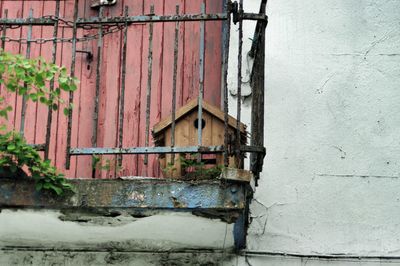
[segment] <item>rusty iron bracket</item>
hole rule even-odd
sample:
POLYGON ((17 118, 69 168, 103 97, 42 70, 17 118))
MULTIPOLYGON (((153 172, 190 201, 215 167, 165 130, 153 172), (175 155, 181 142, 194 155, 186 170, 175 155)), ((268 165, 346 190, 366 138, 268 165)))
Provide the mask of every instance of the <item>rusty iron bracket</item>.
POLYGON ((244 11, 239 8, 239 5, 236 0, 235 2, 229 4, 232 15, 232 20, 235 25, 240 21, 245 20, 249 20, 264 21, 266 24, 268 21, 268 16, 264 14, 260 13, 248 13, 242 12, 244 11))
POLYGON ((93 60, 93 53, 90 51, 80 50, 76 50, 77 53, 82 53, 86 54, 86 59, 89 63, 90 62, 93 60))

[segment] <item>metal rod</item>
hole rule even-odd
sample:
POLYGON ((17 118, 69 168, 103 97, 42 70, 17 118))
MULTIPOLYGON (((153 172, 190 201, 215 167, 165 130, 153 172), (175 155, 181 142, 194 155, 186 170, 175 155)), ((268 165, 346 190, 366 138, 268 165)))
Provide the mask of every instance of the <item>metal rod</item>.
POLYGON ((249 13, 242 13, 242 20, 248 20, 265 21, 265 23, 268 19, 268 16, 264 15, 266 14, 249 13))
MULTIPOLYGON (((238 33, 238 62, 237 85, 237 111, 236 134, 236 161, 237 165, 235 166, 240 167, 241 157, 240 147, 241 143, 241 131, 240 127, 241 121, 241 104, 242 92, 241 94, 242 86, 242 56, 243 34, 243 20, 241 19, 239 20, 238 33)), ((239 5, 239 15, 240 17, 243 12, 243 0, 240 0, 239 5)))
MULTIPOLYGON (((77 26, 76 21, 78 17, 78 1, 80 0, 75 0, 74 9, 74 17, 72 43, 72 55, 71 68, 70 75, 73 77, 75 74, 76 52, 76 46, 77 26)), ((66 169, 70 169, 70 150, 71 146, 72 124, 72 109, 68 107, 68 120, 67 133, 66 164, 66 169)), ((71 90, 69 93, 69 105, 73 104, 73 98, 74 94, 71 90)))
MULTIPOLYGON (((199 68, 199 82, 198 103, 198 146, 202 146, 202 108, 204 92, 204 67, 205 45, 205 21, 201 21, 200 24, 200 41, 199 68)), ((205 11, 205 5, 204 1, 201 5, 201 11, 204 15, 205 11)), ((201 155, 200 154, 196 160, 201 161, 201 155)))
MULTIPOLYGON (((152 22, 154 23, 165 22, 188 21, 186 22, 195 21, 221 21, 228 19, 228 14, 224 13, 216 13, 214 14, 193 14, 171 15, 160 16, 152 15, 148 15, 132 16, 125 18, 124 16, 120 17, 108 17, 104 18, 96 17, 84 18, 80 18, 76 21, 78 25, 87 24, 112 24, 119 23, 124 24, 127 19, 128 24, 137 23, 152 22)), ((41 17, 43 18, 16 18, 10 19, 4 18, 0 18, 0 24, 9 25, 50 25, 54 24, 54 18, 41 17)), ((254 20, 263 21, 267 20, 267 16, 265 14, 249 13, 243 13, 242 19, 247 20, 254 20)))
MULTIPOLYGON (((93 117, 92 140, 91 140, 93 148, 97 146, 97 140, 98 118, 99 106, 100 84, 100 75, 102 59, 102 55, 103 35, 103 28, 101 24, 98 30, 97 52, 96 78, 95 89, 95 103, 93 117)), ((102 5, 99 10, 99 17, 103 16, 104 7, 102 5)), ((95 178, 96 170, 96 169, 93 164, 92 169, 92 178, 95 178)), ((71 150, 70 153, 71 155, 71 150)))
MULTIPOLYGON (((98 115, 99 107, 100 83, 100 75, 102 59, 102 47, 103 43, 102 26, 100 26, 98 30, 98 36, 99 36, 97 44, 97 62, 96 69, 95 98, 95 102, 93 118, 93 129, 92 146, 96 147, 97 145, 97 137, 98 115)), ((99 10, 99 17, 103 16, 103 6, 101 6, 99 10)))
MULTIPOLYGON (((48 109, 47 124, 46 128, 45 147, 44 155, 45 159, 48 159, 49 155, 50 140, 51 134, 52 116, 53 110, 50 105, 48 109)), ((58 21, 55 21, 53 31, 53 37, 54 39, 52 49, 52 63, 54 64, 56 63, 57 45, 56 39, 58 35, 58 21)), ((60 1, 56 2, 55 12, 55 16, 59 16, 60 5, 60 1)), ((54 91, 54 80, 53 78, 50 82, 50 91, 54 91)))
MULTIPOLYGON (((4 25, 3 24, 2 40, 1 48, 3 52, 5 50, 6 36, 6 26, 4 25)), ((4 14, 5 18, 9 17, 8 16, 8 9, 5 9, 4 14)), ((0 84, 0 94, 1 92, 1 87, 2 87, 0 84)), ((1 75, 0 78, 1 80, 1 75)))
POLYGON ((250 50, 248 54, 249 54, 250 57, 254 58, 258 44, 258 38, 260 34, 264 27, 265 28, 268 23, 268 18, 265 14, 267 0, 262 0, 259 11, 260 16, 261 15, 263 15, 267 18, 263 21, 259 21, 257 22, 253 37, 252 45, 250 50))
MULTIPOLYGON (((216 13, 214 14, 193 14, 171 15, 160 16, 154 15, 147 15, 131 16, 127 18, 123 16, 119 17, 102 17, 104 18, 97 17, 83 18, 79 18, 77 22, 78 25, 87 24, 112 24, 119 23, 124 24, 126 19, 129 24, 136 23, 152 22, 154 23, 165 22, 188 21, 198 21, 205 20, 209 21, 222 20, 226 20, 227 15, 224 13, 216 13)), ((40 18, 18 18, 8 19, 0 18, 0 24, 11 25, 50 25, 54 24, 54 18, 49 18, 44 17, 40 18)))
POLYGON ((113 155, 118 154, 157 154, 180 153, 206 153, 204 154, 220 153, 224 152, 224 146, 209 146, 205 147, 201 146, 187 146, 185 147, 143 147, 121 148, 99 148, 95 147, 85 148, 71 148, 70 152, 71 156, 82 155, 91 155, 96 154, 100 155, 113 154, 113 155))
MULTIPOLYGON (((192 14, 170 15, 161 16, 153 15, 146 15, 132 16, 127 18, 129 24, 134 23, 153 22, 151 23, 164 22, 189 21, 214 20, 226 20, 227 15, 223 13, 217 13, 213 14, 192 14)), ((88 23, 97 24, 101 23, 105 24, 112 23, 119 23, 123 22, 124 17, 103 18, 101 19, 96 17, 92 17, 84 20, 83 18, 78 22, 83 24, 88 23)))
MULTIPOLYGON (((121 58, 121 86, 120 90, 119 107, 119 133, 118 131, 119 136, 118 143, 120 148, 122 148, 123 144, 123 136, 124 114, 125 93, 126 77, 126 66, 127 46, 127 42, 128 28, 127 21, 125 24, 125 28, 123 32, 123 44, 121 58)), ((118 157, 117 162, 119 166, 120 165, 122 164, 122 155, 118 157)), ((129 8, 127 5, 125 8, 125 17, 128 17, 129 8)))
MULTIPOLYGON (((177 76, 177 66, 178 62, 179 34, 179 22, 178 20, 175 24, 174 46, 174 52, 173 73, 173 86, 172 91, 173 89, 172 104, 172 114, 171 133, 171 147, 175 147, 175 132, 176 102, 176 98, 177 76)), ((171 164, 173 164, 175 159, 175 155, 173 153, 171 156, 171 164)), ((179 15, 179 5, 176 5, 176 14, 179 15)))
POLYGON ((11 19, 5 18, 0 18, 0 24, 7 25, 52 25, 54 24, 54 20, 50 18, 36 18, 31 17, 27 18, 15 18, 11 19))
MULTIPOLYGON (((4 23, 3 25, 2 40, 2 42, 1 47, 4 52, 5 47, 5 43, 6 31, 6 27, 4 23)), ((7 20, 8 17, 8 9, 5 9, 4 11, 4 15, 7 20)))
MULTIPOLYGON (((27 99, 26 95, 24 94, 22 101, 21 112, 20 135, 24 136, 25 119, 26 115, 27 99)), ((27 43, 26 58, 30 58, 31 47, 32 31, 32 24, 30 24, 28 30, 27 39, 27 43)), ((32 18, 33 16, 33 9, 30 9, 29 12, 29 18, 32 18)), ((26 87, 26 83, 24 86, 26 87)))
MULTIPOLYGON (((146 117, 145 146, 148 147, 149 143, 149 136, 150 116, 151 94, 151 90, 152 68, 152 60, 153 60, 152 56, 153 50, 152 52, 153 46, 153 23, 149 23, 149 38, 148 59, 148 77, 147 81, 146 102, 146 117)), ((147 165, 148 163, 148 157, 149 156, 145 155, 144 160, 144 164, 147 165)), ((154 12, 154 5, 150 5, 150 13, 153 14, 154 12)))
POLYGON ((224 154, 224 165, 228 167, 229 161, 229 149, 228 145, 229 139, 229 126, 228 122, 229 118, 228 111, 228 82, 227 82, 229 54, 230 37, 231 15, 231 11, 227 8, 228 15, 225 26, 224 47, 223 54, 224 52, 223 61, 223 96, 224 102, 223 106, 224 112, 224 149, 225 147, 224 154))
MULTIPOLYGON (((251 126, 251 145, 262 147, 264 146, 264 99, 265 91, 264 93, 265 86, 264 82, 265 74, 265 28, 267 24, 267 21, 258 21, 256 28, 254 43, 253 42, 252 52, 255 59, 253 65, 250 82, 252 89, 252 103, 251 126)), ((263 166, 263 161, 265 153, 250 153, 250 169, 253 173, 255 177, 255 184, 257 185, 263 166)), ((265 15, 267 0, 262 0, 260 8, 260 13, 265 15)))
POLYGON ((45 151, 45 144, 28 144, 28 146, 32 147, 37 151, 45 151))

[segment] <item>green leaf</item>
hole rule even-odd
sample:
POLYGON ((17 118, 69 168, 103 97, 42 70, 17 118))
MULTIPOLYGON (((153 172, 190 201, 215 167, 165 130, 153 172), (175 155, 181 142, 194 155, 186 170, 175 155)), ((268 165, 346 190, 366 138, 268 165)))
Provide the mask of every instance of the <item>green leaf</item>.
POLYGON ((64 115, 68 116, 69 115, 69 111, 71 111, 67 108, 64 108, 63 111, 64 115))
POLYGON ((54 191, 55 191, 57 195, 61 195, 63 192, 63 190, 61 188, 54 185, 50 184, 50 188, 54 191))
POLYGON ((36 191, 38 191, 42 190, 43 186, 43 183, 36 183, 35 187, 36 191))
POLYGON ((13 151, 17 148, 16 147, 14 143, 10 143, 9 145, 8 143, 7 150, 8 151, 13 151))

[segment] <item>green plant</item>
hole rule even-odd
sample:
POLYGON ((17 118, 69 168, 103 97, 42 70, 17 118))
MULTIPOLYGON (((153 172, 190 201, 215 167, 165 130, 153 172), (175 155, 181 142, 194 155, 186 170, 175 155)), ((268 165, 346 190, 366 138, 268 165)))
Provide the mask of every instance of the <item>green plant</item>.
POLYGON ((95 155, 93 155, 92 158, 92 166, 93 170, 113 171, 117 172, 118 173, 123 170, 123 169, 122 165, 118 164, 116 160, 117 159, 104 159, 99 156, 95 155))
POLYGON ((67 182, 63 174, 59 173, 55 167, 51 165, 49 160, 42 160, 38 152, 32 147, 28 145, 23 137, 18 133, 10 131, 0 135, 0 150, 1 154, 0 159, 0 168, 4 171, 8 171, 11 173, 17 173, 18 170, 25 166, 26 166, 36 183, 36 189, 39 190, 43 189, 54 191, 57 195, 61 195, 65 190, 72 190, 71 184, 67 182))
MULTIPOLYGON (((40 103, 48 106, 54 110, 58 109, 60 105, 63 105, 63 111, 65 115, 69 114, 73 108, 72 104, 66 104, 61 97, 61 91, 69 92, 77 90, 77 79, 68 75, 65 67, 60 67, 54 64, 46 62, 43 58, 31 59, 27 59, 20 55, 16 55, 0 50, 0 83, 8 92, 12 92, 22 96, 27 100, 40 103), (56 84, 57 86, 51 91, 49 84, 56 84)), ((54 191, 57 195, 61 195, 66 191, 72 190, 72 186, 68 183, 63 174, 59 173, 55 167, 51 165, 50 160, 43 160, 35 149, 26 143, 25 139, 18 133, 11 130, 7 130, 7 126, 3 123, 0 127, 0 171, 14 173, 23 168, 27 168, 32 177, 35 181, 37 190, 47 190, 54 191)), ((0 116, 7 120, 9 111, 12 111, 12 107, 5 102, 3 97, 0 96, 0 116)))
POLYGON ((182 168, 186 174, 186 177, 190 178, 194 177, 198 179, 208 179, 217 178, 222 173, 223 167, 222 165, 217 165, 210 167, 206 165, 204 161, 199 161, 196 159, 200 156, 197 154, 191 154, 191 155, 187 157, 182 155, 179 157, 180 163, 182 168))

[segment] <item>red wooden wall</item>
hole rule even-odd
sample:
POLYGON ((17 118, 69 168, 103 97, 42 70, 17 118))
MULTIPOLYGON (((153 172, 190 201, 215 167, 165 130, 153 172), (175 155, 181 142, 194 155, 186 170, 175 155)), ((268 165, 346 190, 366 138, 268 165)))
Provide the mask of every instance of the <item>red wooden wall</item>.
MULTIPOLYGON (((127 69, 124 112, 123 147, 145 146, 145 120, 149 38, 148 34, 149 28, 147 24, 135 24, 128 27, 127 69)), ((118 147, 118 116, 121 75, 122 32, 118 32, 104 37, 102 52, 101 76, 97 132, 98 136, 97 147, 118 147)), ((173 54, 175 23, 154 23, 153 56, 150 128, 162 118, 170 114, 172 100, 173 54)), ((76 67, 75 76, 80 80, 79 89, 75 92, 72 129, 72 147, 90 147, 94 124, 93 120, 96 78, 97 40, 77 43, 77 50, 88 50, 94 53, 93 61, 87 62, 85 54, 80 53, 76 54, 76 67)), ((197 96, 199 73, 199 40, 200 22, 181 22, 179 30, 178 73, 177 90, 177 103, 178 107, 197 96)), ((105 16, 123 16, 124 5, 129 7, 129 15, 149 14, 151 5, 155 6, 155 14, 175 15, 175 6, 180 5, 181 13, 194 14, 201 13, 200 9, 203 2, 206 6, 206 13, 218 13, 223 11, 223 0, 117 0, 117 5, 104 8, 105 16)), ((222 23, 211 21, 206 23, 205 68, 205 100, 219 107, 221 99, 221 77, 222 23)), ((68 177, 92 177, 92 156, 72 156, 70 170, 65 170, 67 131, 67 117, 57 110, 52 117, 50 149, 49 157, 58 168, 65 172, 68 177)), ((8 9, 8 18, 26 18, 32 8, 34 18, 46 15, 55 15, 56 1, 32 1, 0 0, 0 13, 2 17, 8 9)), ((25 123, 25 135, 29 143, 45 144, 47 109, 39 104, 29 102, 27 108, 27 117, 25 123)), ((122 170, 118 172, 117 176, 161 176, 160 170, 155 155, 149 155, 149 165, 143 165, 144 155, 123 155, 122 170)), ((10 122, 18 131, 21 119, 21 97, 1 91, 7 102, 15 108, 10 117, 10 122)), ((70 70, 72 43, 58 43, 57 48, 57 64, 66 66, 70 70)), ((31 44, 31 57, 42 56, 51 62, 52 41, 42 44, 31 44)), ((60 1, 60 17, 72 20, 75 0, 60 1)), ((53 26, 33 26, 32 38, 51 38, 53 34, 53 26)), ((79 0, 79 17, 99 16, 97 11, 90 8, 90 0, 79 0)), ((6 42, 5 50, 26 55, 26 45, 14 42, 6 42)), ((14 38, 26 38, 28 26, 17 29, 7 29, 7 36, 14 38)), ((95 178, 115 178, 115 172, 112 166, 109 170, 96 171, 95 178)), ((68 38, 72 36, 72 29, 59 26, 58 37, 68 38)), ((94 34, 98 31, 78 29, 78 37, 88 34, 94 34)), ((112 164, 116 162, 116 156, 103 156, 103 161, 110 159, 112 164)))

